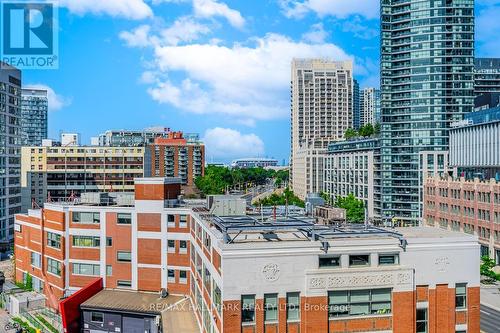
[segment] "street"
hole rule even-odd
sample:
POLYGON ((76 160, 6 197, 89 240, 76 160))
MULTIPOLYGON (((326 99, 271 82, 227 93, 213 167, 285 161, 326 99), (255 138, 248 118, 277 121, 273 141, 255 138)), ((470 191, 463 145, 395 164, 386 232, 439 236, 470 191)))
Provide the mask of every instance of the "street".
POLYGON ((499 332, 500 324, 500 312, 488 307, 484 305, 481 305, 480 310, 480 327, 482 332, 487 333, 495 333, 499 332))

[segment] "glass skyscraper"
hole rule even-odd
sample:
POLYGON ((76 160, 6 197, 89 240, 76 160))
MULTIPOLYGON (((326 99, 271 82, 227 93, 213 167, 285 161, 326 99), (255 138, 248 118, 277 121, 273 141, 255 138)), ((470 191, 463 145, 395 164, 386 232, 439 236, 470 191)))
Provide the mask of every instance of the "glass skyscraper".
MULTIPOLYGON (((382 212, 384 218, 394 218, 399 222, 407 224, 417 224, 421 216, 420 189, 420 151, 444 151, 448 149, 448 130, 451 123, 462 119, 464 114, 473 110, 474 80, 474 0, 381 0, 381 152, 382 212)), ((428 161, 431 165, 440 161, 428 161)))
POLYGON ((40 146, 43 139, 47 139, 48 125, 48 98, 46 90, 36 89, 22 89, 21 112, 22 144, 25 146, 40 146))

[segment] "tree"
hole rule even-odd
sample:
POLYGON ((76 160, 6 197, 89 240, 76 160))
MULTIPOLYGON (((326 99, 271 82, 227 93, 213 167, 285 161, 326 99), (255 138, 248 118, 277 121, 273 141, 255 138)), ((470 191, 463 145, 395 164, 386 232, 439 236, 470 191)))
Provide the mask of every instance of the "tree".
POLYGON ((359 135, 363 137, 369 137, 373 135, 375 131, 373 125, 370 123, 363 126, 359 129, 359 135))
POLYGON ((346 216, 347 222, 352 223, 364 223, 365 218, 364 201, 357 199, 352 193, 345 197, 340 196, 336 198, 335 207, 342 208, 346 210, 346 216))
POLYGON ((490 256, 482 256, 481 259, 480 273, 481 275, 489 277, 493 279, 500 280, 500 274, 494 273, 493 269, 495 266, 495 260, 490 258, 488 257, 490 256))
POLYGON ((295 205, 301 207, 305 207, 305 203, 299 198, 288 188, 286 188, 281 195, 274 193, 258 202, 257 205, 270 206, 279 206, 288 204, 289 205, 295 205))
POLYGON ((376 123, 374 127, 374 133, 375 135, 379 135, 381 131, 381 127, 380 123, 376 123))
POLYGON ((28 272, 26 276, 25 289, 29 291, 33 290, 33 284, 32 277, 28 272))
POLYGON ((345 131, 344 136, 344 138, 348 140, 354 138, 358 136, 358 132, 355 130, 351 128, 349 128, 345 131))

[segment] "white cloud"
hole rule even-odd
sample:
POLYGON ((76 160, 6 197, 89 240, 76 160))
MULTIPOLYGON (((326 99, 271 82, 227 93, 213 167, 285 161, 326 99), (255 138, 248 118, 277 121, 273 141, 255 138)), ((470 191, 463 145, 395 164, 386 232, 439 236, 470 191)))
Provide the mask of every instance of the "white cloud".
POLYGON ((153 11, 144 0, 59 0, 59 4, 64 7, 66 7, 73 13, 79 15, 83 15, 88 13, 104 15, 109 15, 115 17, 121 17, 129 19, 138 20, 144 19, 153 16, 153 11))
POLYGON ((312 11, 321 17, 328 16, 334 16, 340 18, 345 18, 349 16, 357 14, 370 19, 377 18, 379 15, 379 0, 309 0, 280 0, 280 4, 286 17, 300 18, 312 11))
MULTIPOLYGON (((334 44, 312 44, 305 42, 297 42, 281 35, 269 34, 264 37, 251 39, 250 46, 236 43, 230 47, 216 44, 197 44, 178 46, 159 46, 155 48, 156 82, 148 91, 152 98, 160 103, 169 104, 186 111, 201 114, 223 114, 234 118, 243 123, 252 124, 252 120, 263 120, 289 117, 290 66, 292 58, 326 57, 338 60, 344 60, 350 58, 344 51, 334 44), (165 78, 169 73, 183 74, 184 79, 178 84, 173 80, 165 78)), ((145 76, 151 82, 151 72, 145 76)))
POLYGON ((126 42, 129 47, 146 47, 151 45, 152 43, 149 35, 151 28, 149 25, 142 25, 131 31, 124 31, 119 34, 119 37, 126 42))
POLYGON ((180 42, 191 42, 197 39, 203 35, 209 34, 211 31, 209 27, 197 22, 189 17, 182 17, 177 19, 171 27, 165 29, 161 32, 161 36, 165 43, 169 45, 176 45, 180 42))
POLYGON ((203 141, 207 148, 207 158, 225 158, 248 157, 262 156, 264 153, 264 143, 256 134, 243 134, 238 131, 233 129, 216 127, 217 128, 207 129, 204 135, 203 141))
POLYGON ((49 111, 56 111, 60 110, 65 107, 69 106, 72 102, 72 98, 65 97, 56 93, 52 88, 44 84, 35 83, 37 84, 29 84, 23 87, 23 89, 36 89, 47 90, 48 104, 49 111))
POLYGON ((198 17, 209 18, 218 16, 223 17, 228 20, 231 25, 238 28, 242 28, 245 24, 245 20, 239 11, 230 8, 224 3, 219 2, 216 0, 193 0, 193 6, 195 14, 198 17))
POLYGON ((312 24, 310 31, 307 32, 302 35, 302 38, 306 41, 319 44, 324 43, 326 39, 329 35, 330 34, 326 31, 324 29, 323 23, 318 23, 313 25, 312 24))

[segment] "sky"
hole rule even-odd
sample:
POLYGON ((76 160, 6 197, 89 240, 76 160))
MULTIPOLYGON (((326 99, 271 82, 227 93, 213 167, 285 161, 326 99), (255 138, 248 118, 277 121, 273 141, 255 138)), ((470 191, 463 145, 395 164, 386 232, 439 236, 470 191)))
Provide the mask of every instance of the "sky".
MULTIPOLYGON (((62 131, 80 133, 84 144, 90 143, 90 138, 109 129, 141 129, 153 126, 161 126, 189 133, 199 133, 207 146, 207 162, 228 162, 235 158, 248 157, 269 157, 288 161, 290 142, 290 63, 292 58, 326 57, 335 60, 351 59, 354 63, 354 74, 362 87, 379 87, 379 0, 66 0, 59 0, 59 70, 23 70, 23 84, 27 86, 46 87, 49 93, 49 137, 57 139, 62 131)), ((476 0, 476 57, 500 57, 500 44, 497 35, 500 30, 500 0, 476 0)))

